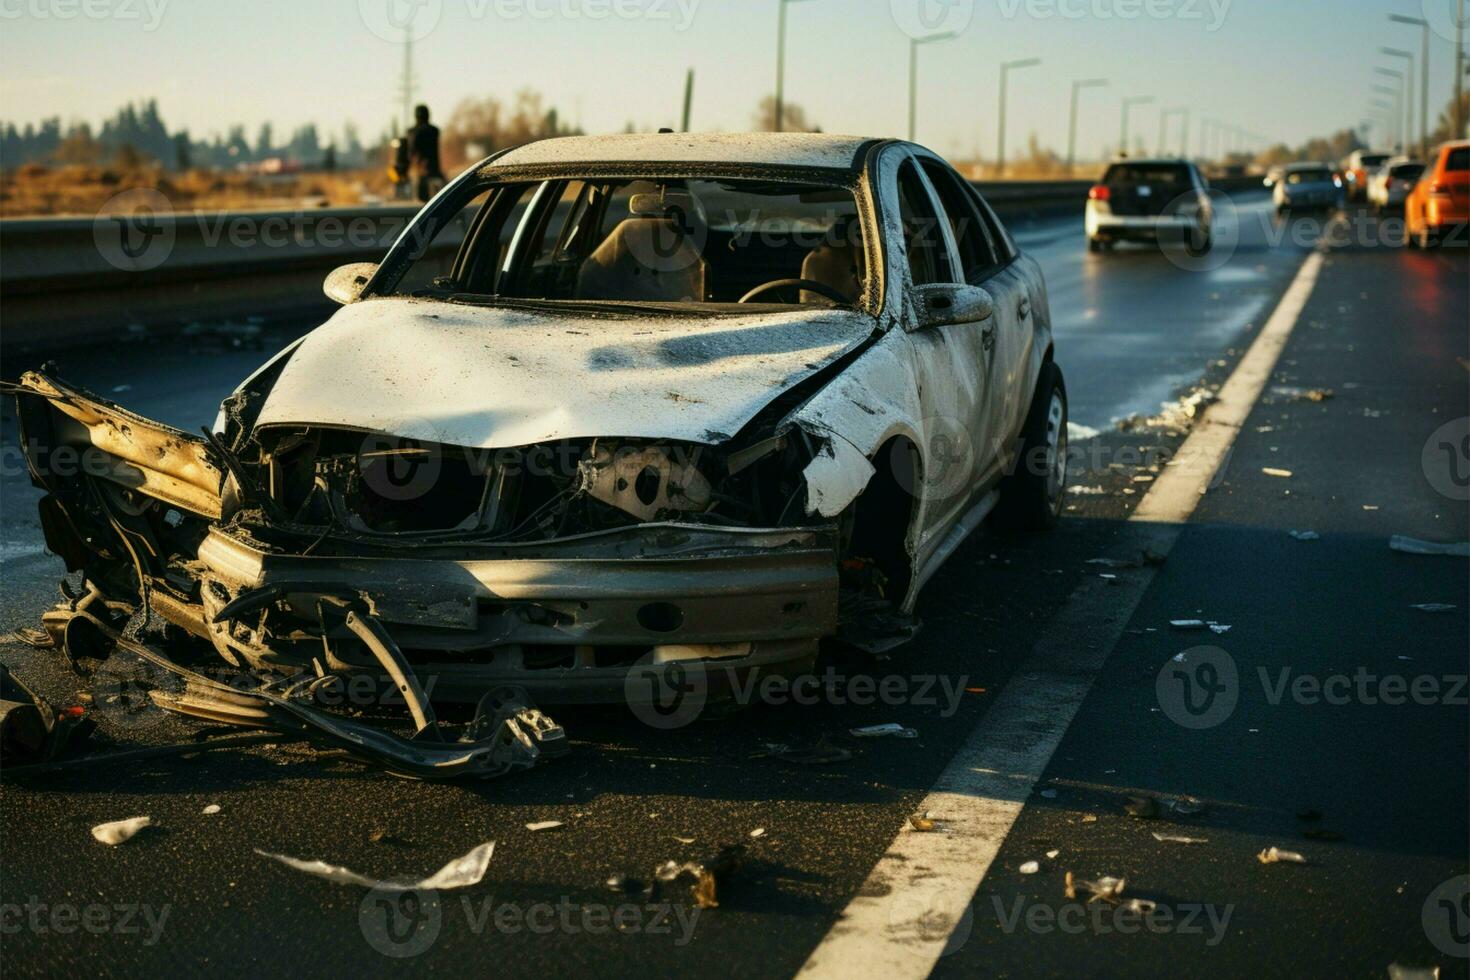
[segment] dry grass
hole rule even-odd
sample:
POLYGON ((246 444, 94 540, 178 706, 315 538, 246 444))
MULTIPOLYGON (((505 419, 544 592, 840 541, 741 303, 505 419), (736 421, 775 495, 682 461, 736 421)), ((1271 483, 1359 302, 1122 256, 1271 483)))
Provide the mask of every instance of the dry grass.
POLYGON ((110 200, 124 192, 143 189, 159 191, 177 211, 318 207, 357 204, 389 196, 388 178, 380 171, 365 171, 265 176, 195 170, 179 173, 150 168, 124 170, 107 166, 30 164, 0 172, 0 217, 64 216, 91 216, 104 209, 110 200))

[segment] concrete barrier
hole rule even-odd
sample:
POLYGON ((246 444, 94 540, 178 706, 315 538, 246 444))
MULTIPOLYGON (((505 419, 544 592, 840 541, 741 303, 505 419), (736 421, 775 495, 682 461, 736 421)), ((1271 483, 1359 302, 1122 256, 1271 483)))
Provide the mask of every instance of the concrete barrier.
MULTIPOLYGON (((291 211, 196 212, 153 215, 138 223, 112 214, 89 218, 25 218, 0 220, 0 343, 6 352, 59 348, 145 329, 151 333, 167 333, 195 322, 324 315, 332 308, 320 289, 327 271, 347 262, 378 260, 418 211, 413 206, 374 206, 291 211)), ((1003 220, 1023 220, 1081 212, 1091 181, 977 182, 977 186, 1003 220)), ((1258 179, 1238 179, 1218 184, 1223 190, 1260 186, 1258 179)))

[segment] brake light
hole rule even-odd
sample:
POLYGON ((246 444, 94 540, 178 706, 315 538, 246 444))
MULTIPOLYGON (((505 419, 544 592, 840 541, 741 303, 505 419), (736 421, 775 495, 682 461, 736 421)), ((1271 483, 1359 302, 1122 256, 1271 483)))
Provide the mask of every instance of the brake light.
POLYGON ((1446 184, 1435 182, 1430 185, 1427 192, 1431 196, 1449 196, 1453 193, 1450 186, 1446 184))
POLYGON ((1110 189, 1105 185, 1098 184, 1092 187, 1088 193, 1088 199, 1098 201, 1109 201, 1111 196, 1110 189))

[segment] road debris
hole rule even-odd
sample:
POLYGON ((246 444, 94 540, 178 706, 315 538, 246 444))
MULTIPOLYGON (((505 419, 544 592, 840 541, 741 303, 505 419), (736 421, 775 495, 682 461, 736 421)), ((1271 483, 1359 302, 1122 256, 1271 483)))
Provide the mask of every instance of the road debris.
POLYGON ((1394 963, 1389 965, 1388 970, 1389 980, 1440 980, 1440 968, 1436 966, 1424 968, 1408 967, 1394 963))
POLYGON ((696 838, 690 837, 684 837, 675 835, 672 839, 682 844, 691 845, 696 842, 696 838))
POLYGON ((1450 543, 1430 542, 1402 535, 1393 535, 1390 540, 1389 549, 1399 552, 1417 555, 1440 555, 1456 557, 1470 557, 1470 542, 1454 542, 1450 543))
POLYGON ((1078 485, 1067 488, 1067 494, 1077 496, 1096 496, 1105 495, 1109 492, 1102 486, 1088 486, 1078 485))
POLYGON ((1458 606, 1452 604, 1438 603, 1423 603, 1419 604, 1411 605, 1410 608, 1427 613, 1444 613, 1454 611, 1458 606))
MULTIPOLYGON (((722 848, 708 859, 680 863, 670 860, 657 867, 654 872, 651 894, 663 887, 688 882, 693 903, 700 909, 719 907, 718 894, 720 886, 739 865, 744 857, 745 849, 744 844, 733 844, 722 848)), ((620 875, 615 875, 607 881, 609 886, 622 891, 632 890, 637 881, 620 875), (620 882, 622 887, 614 887, 614 881, 620 882)))
POLYGON ((1162 834, 1158 832, 1153 832, 1152 835, 1156 840, 1162 843, 1171 843, 1185 845, 1197 845, 1210 843, 1208 839, 1198 838, 1180 835, 1174 835, 1162 834))
POLYGON ((153 825, 151 817, 145 815, 128 819, 100 824, 91 829, 92 836, 99 842, 112 846, 117 846, 131 839, 140 831, 145 828, 153 825))
POLYGON ((1294 539, 1300 541, 1315 541, 1320 540, 1320 536, 1317 532, 1308 530, 1307 531, 1291 530, 1288 534, 1294 539))
POLYGON ((528 823, 525 826, 528 831, 537 832, 560 828, 564 826, 563 821, 553 820, 528 823))
POLYGON ((1061 853, 1059 849, 1054 849, 1046 852, 1046 857, 1053 860, 1058 857, 1060 853, 1061 853))
POLYGON ((418 880, 400 876, 384 880, 374 879, 341 866, 331 865, 319 860, 304 860, 255 848, 255 853, 279 862, 291 868, 338 884, 363 886, 368 888, 393 891, 444 890, 463 888, 478 884, 484 877, 495 847, 495 841, 488 841, 479 845, 464 855, 451 861, 430 877, 418 880))
POLYGON ((822 765, 839 763, 851 760, 853 756, 851 751, 832 742, 826 734, 818 737, 812 744, 805 746, 792 746, 782 743, 767 743, 763 751, 753 754, 751 758, 767 758, 797 765, 822 765))
POLYGON ((922 832, 933 832, 938 828, 939 824, 931 816, 927 810, 924 814, 920 815, 919 814, 911 815, 909 819, 910 824, 915 831, 922 832))
POLYGON ((1280 478, 1291 478, 1293 475, 1292 471, 1273 467, 1265 467, 1260 471, 1265 475, 1280 478))
POLYGON ((1158 814, 1158 804, 1154 798, 1143 796, 1129 796, 1124 805, 1124 811, 1136 819, 1155 819, 1158 814))
MULTIPOLYGON (((0 664, 0 768, 8 770, 20 766, 43 765, 76 753, 96 728, 83 706, 69 706, 58 710, 14 676, 5 664, 0 664)), ((30 642, 30 638, 22 637, 23 641, 30 642)))
POLYGON ((918 737, 918 731, 896 723, 883 723, 851 729, 849 734, 855 737, 896 737, 909 739, 918 737))
POLYGON ((1032 875, 1038 873, 1040 870, 1039 862, 1033 860, 1022 863, 1018 869, 1019 873, 1023 875, 1032 875))
POLYGON ((762 838, 767 832, 764 827, 759 827, 750 831, 748 835, 751 838, 762 838))
POLYGON ((220 813, 222 808, 219 804, 208 804, 202 809, 201 814, 204 815, 215 815, 220 813))
POLYGON ((1203 802, 1191 796, 1181 796, 1167 801, 1167 806, 1173 813, 1183 816, 1194 816, 1203 813, 1207 808, 1203 802))
POLYGON ((1075 900, 1079 891, 1086 892, 1091 896, 1087 902, 1102 900, 1114 904, 1118 903, 1126 884, 1126 879, 1107 876, 1092 880, 1074 878, 1073 872, 1067 871, 1064 879, 1065 897, 1069 900, 1075 900))
POLYGON ((1308 864, 1307 860, 1301 853, 1284 850, 1273 846, 1261 851, 1257 856, 1259 862, 1263 864, 1283 863, 1308 864))
POLYGON ((1222 635, 1229 632, 1233 628, 1232 625, 1222 624, 1210 622, 1207 625, 1213 633, 1222 635))
POLYGON ((1198 619, 1181 619, 1177 620, 1170 620, 1170 626, 1176 629, 1187 630, 1199 630, 1204 629, 1208 626, 1205 621, 1198 619))
POLYGON ((1315 388, 1309 389, 1293 386, 1280 385, 1272 387, 1271 394, 1275 397, 1292 401, 1308 401, 1320 403, 1335 398, 1335 392, 1331 389, 1315 388))

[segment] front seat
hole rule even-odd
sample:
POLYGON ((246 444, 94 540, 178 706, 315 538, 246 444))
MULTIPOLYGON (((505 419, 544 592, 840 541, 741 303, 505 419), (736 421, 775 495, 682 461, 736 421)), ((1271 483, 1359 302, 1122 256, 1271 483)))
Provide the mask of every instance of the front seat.
MULTIPOLYGON (((855 214, 839 220, 833 225, 824 243, 811 251, 802 262, 801 277, 828 285, 847 298, 848 303, 856 304, 862 297, 866 275, 866 258, 863 244, 861 226, 855 214)), ((804 290, 799 295, 802 304, 830 302, 830 298, 804 290)))
POLYGON ((702 255, 698 207, 684 194, 667 192, 659 194, 634 194, 630 200, 631 217, 622 221, 580 266, 577 283, 577 299, 659 302, 704 302, 708 266, 702 255))

